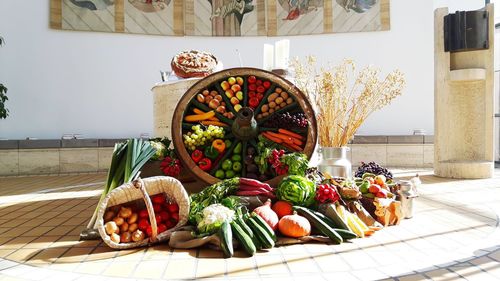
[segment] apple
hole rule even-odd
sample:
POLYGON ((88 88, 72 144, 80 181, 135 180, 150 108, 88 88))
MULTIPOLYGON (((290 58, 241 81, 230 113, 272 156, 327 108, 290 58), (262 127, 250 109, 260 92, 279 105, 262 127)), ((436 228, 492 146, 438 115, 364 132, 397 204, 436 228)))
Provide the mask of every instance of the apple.
POLYGON ((232 98, 234 96, 234 92, 230 89, 226 90, 225 89, 225 94, 228 98, 232 98))
POLYGON ((234 106, 234 110, 237 112, 239 112, 241 109, 243 107, 239 104, 237 104, 234 106))
POLYGON ((234 77, 229 77, 228 80, 227 80, 230 85, 232 85, 236 84, 236 78, 234 77))
POLYGON ((229 89, 230 89, 230 83, 229 85, 228 81, 222 81, 220 85, 223 90, 225 91, 229 89))
POLYGON ((374 178, 372 177, 366 177, 365 180, 368 180, 370 184, 374 184, 375 182, 374 178))
POLYGON ((257 80, 255 76, 251 75, 252 76, 249 76, 247 80, 248 80, 248 83, 252 84, 256 83, 256 79, 257 80))
POLYGON ((257 92, 260 93, 264 93, 265 91, 265 87, 261 85, 257 87, 257 92))
POLYGON ((263 85, 266 89, 269 89, 271 85, 271 82, 269 81, 265 81, 264 80, 263 85))
POLYGON ((241 86, 237 84, 235 84, 231 86, 231 90, 233 90, 233 92, 237 92, 241 90, 241 86))
POLYGON ((237 78, 236 76, 236 83, 241 86, 243 86, 244 82, 244 79, 243 78, 238 76, 237 78))
POLYGON ((386 179, 387 178, 383 175, 377 175, 374 179, 375 183, 381 186, 385 185, 386 179))
POLYGON ((263 81, 259 79, 255 82, 257 86, 262 85, 263 81))
POLYGON ((230 101, 232 105, 240 104, 239 103, 239 99, 233 96, 234 97, 231 97, 230 101))
POLYGON ((248 86, 248 90, 251 91, 256 91, 257 87, 257 85, 255 84, 249 84, 248 86))
POLYGON ((370 184, 369 191, 371 193, 376 194, 380 192, 382 190, 380 186, 376 184, 372 184, 371 186, 370 184))
POLYGON ((252 91, 248 92, 249 99, 250 98, 255 97, 258 95, 253 91, 252 91))
POLYGON ((243 100, 243 92, 241 91, 237 91, 235 95, 240 101, 243 100))

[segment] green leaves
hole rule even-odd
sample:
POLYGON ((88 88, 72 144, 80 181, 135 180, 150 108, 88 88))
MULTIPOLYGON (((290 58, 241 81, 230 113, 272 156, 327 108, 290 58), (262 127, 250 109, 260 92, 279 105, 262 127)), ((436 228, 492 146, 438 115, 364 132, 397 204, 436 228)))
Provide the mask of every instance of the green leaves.
POLYGON ((309 164, 309 162, 306 155, 305 154, 297 153, 290 153, 283 155, 280 160, 289 167, 288 172, 289 175, 296 175, 305 176, 305 174, 309 164))
POLYGON ((276 191, 276 195, 278 199, 292 203, 293 205, 304 206, 309 206, 313 204, 316 191, 316 187, 314 183, 306 178, 302 176, 295 175, 291 175, 284 178, 280 183, 276 191))

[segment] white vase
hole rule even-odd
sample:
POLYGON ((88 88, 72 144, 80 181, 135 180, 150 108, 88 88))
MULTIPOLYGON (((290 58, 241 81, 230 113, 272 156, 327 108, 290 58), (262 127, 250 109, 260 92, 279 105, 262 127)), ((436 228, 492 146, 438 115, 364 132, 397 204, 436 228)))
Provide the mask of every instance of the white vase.
POLYGON ((321 155, 321 159, 318 168, 320 172, 327 173, 333 177, 337 177, 352 178, 352 165, 347 156, 347 152, 349 151, 349 147, 322 147, 320 150, 321 155))

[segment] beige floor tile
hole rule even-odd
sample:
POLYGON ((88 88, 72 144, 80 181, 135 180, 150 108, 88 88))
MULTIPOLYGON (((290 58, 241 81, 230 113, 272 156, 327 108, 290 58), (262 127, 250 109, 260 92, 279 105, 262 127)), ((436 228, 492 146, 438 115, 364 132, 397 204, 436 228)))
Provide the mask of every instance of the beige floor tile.
POLYGON ((351 270, 351 268, 348 263, 344 260, 342 259, 341 255, 331 254, 327 254, 323 255, 313 256, 316 263, 323 273, 324 272, 332 272, 347 271, 351 270))
POLYGON ((455 273, 445 269, 439 269, 437 270, 430 271, 425 273, 425 275, 431 278, 432 280, 437 281, 455 280, 456 279, 460 276, 455 273))
POLYGON ((167 265, 163 278, 168 279, 193 279, 196 275, 196 259, 181 259, 177 260, 172 258, 167 265))
POLYGON ((45 249, 41 251, 36 255, 31 258, 28 262, 28 263, 33 264, 42 264, 51 263, 58 259, 58 258, 66 252, 69 248, 48 248, 50 249, 45 249))
POLYGON ((130 277, 133 272, 134 271, 137 264, 136 262, 113 262, 106 268, 102 274, 102 275, 114 277, 130 277))
POLYGON ((86 261, 84 262, 79 264, 79 265, 74 271, 79 273, 90 274, 99 275, 107 268, 110 263, 110 261, 86 261))
POLYGON ((40 250, 38 249, 20 249, 16 251, 7 256, 6 259, 15 261, 24 262, 28 260, 37 254, 40 250))
POLYGON ((226 260, 227 274, 229 278, 238 277, 243 277, 248 278, 257 277, 259 273, 256 269, 255 259, 251 257, 245 258, 237 257, 233 257, 226 260))
POLYGON ((77 248, 72 248, 70 249, 66 252, 58 259, 57 259, 56 263, 70 263, 81 262, 87 258, 87 255, 91 253, 94 249, 95 248, 87 248, 79 247, 77 248))
POLYGON ((161 244, 163 245, 156 245, 152 247, 147 248, 147 251, 145 251, 143 259, 146 260, 168 260, 171 255, 171 249, 165 244, 161 244))
POLYGON ((354 281, 354 280, 358 281, 361 279, 359 279, 350 273, 348 272, 338 272, 336 273, 329 273, 323 274, 324 279, 330 281, 340 281, 338 280, 347 281, 354 281))
POLYGON ((53 226, 39 226, 32 228, 32 229, 21 234, 21 236, 40 236, 44 235, 54 228, 53 226))
POLYGON ((61 271, 72 272, 77 269, 80 264, 81 263, 53 263, 47 268, 54 270, 61 271))
POLYGON ((258 271, 261 276, 264 275, 289 275, 289 271, 287 265, 283 261, 283 260, 282 256, 278 255, 271 255, 267 256, 263 255, 259 257, 255 259, 255 260, 257 264, 258 271))
POLYGON ((166 266, 168 262, 168 260, 156 260, 152 261, 144 261, 138 264, 133 275, 134 278, 160 279, 161 278, 164 272, 166 266))
POLYGON ((204 248, 199 249, 198 258, 223 258, 223 254, 222 251, 220 251, 204 248))
POLYGON ((226 271, 226 264, 225 259, 198 259, 198 261, 196 269, 196 278, 203 278, 220 277, 224 276, 224 275, 226 271))
POLYGON ((430 279, 421 274, 412 274, 414 275, 410 275, 399 277, 398 279, 401 281, 417 281, 426 280, 430 280, 430 279))
POLYGON ((87 260, 91 261, 106 260, 111 259, 118 255, 118 252, 108 247, 97 247, 93 252, 88 255, 87 260))
POLYGON ((59 239, 61 238, 58 236, 43 236, 37 238, 23 246, 23 248, 31 248, 40 249, 48 247, 50 245, 59 239))
POLYGON ((4 258, 11 254, 15 251, 17 250, 15 249, 4 249, 0 250, 0 258, 4 258))
POLYGON ((288 267, 292 273, 292 274, 305 273, 315 273, 319 271, 319 269, 314 260, 311 258, 301 254, 289 254, 285 256, 285 257, 288 267))
POLYGON ((121 250, 117 252, 117 256, 113 259, 116 261, 131 261, 140 262, 143 258, 144 254, 147 249, 148 248, 138 248, 140 249, 135 249, 121 250))
POLYGON ((183 259, 196 257, 198 249, 174 249, 171 257, 173 259, 183 259))
POLYGON ((6 242, 0 246, 0 249, 16 249, 21 248, 35 239, 37 238, 35 237, 21 237, 23 236, 19 237, 13 238, 12 239, 6 242))

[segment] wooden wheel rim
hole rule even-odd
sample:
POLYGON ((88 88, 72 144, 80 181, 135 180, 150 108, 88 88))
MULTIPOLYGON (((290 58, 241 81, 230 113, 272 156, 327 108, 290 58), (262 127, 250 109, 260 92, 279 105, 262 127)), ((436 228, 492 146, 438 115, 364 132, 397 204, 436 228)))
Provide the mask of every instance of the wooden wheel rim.
MULTIPOLYGON (((309 160, 315 150, 317 139, 317 124, 313 108, 304 93, 297 88, 293 83, 271 72, 260 69, 259 68, 233 68, 220 71, 212 74, 200 80, 190 87, 181 98, 175 109, 172 120, 171 132, 172 140, 179 158, 185 169, 189 169, 197 178, 208 184, 212 184, 221 180, 202 170, 196 164, 191 158, 184 144, 182 136, 182 122, 184 113, 188 108, 189 103, 199 93, 204 89, 208 88, 213 84, 223 79, 233 76, 246 76, 253 75, 260 78, 266 79, 280 87, 285 91, 292 95, 306 116, 309 124, 307 132, 307 140, 302 153, 306 154, 309 160)), ((266 181, 266 182, 275 187, 284 176, 279 176, 266 181)))

